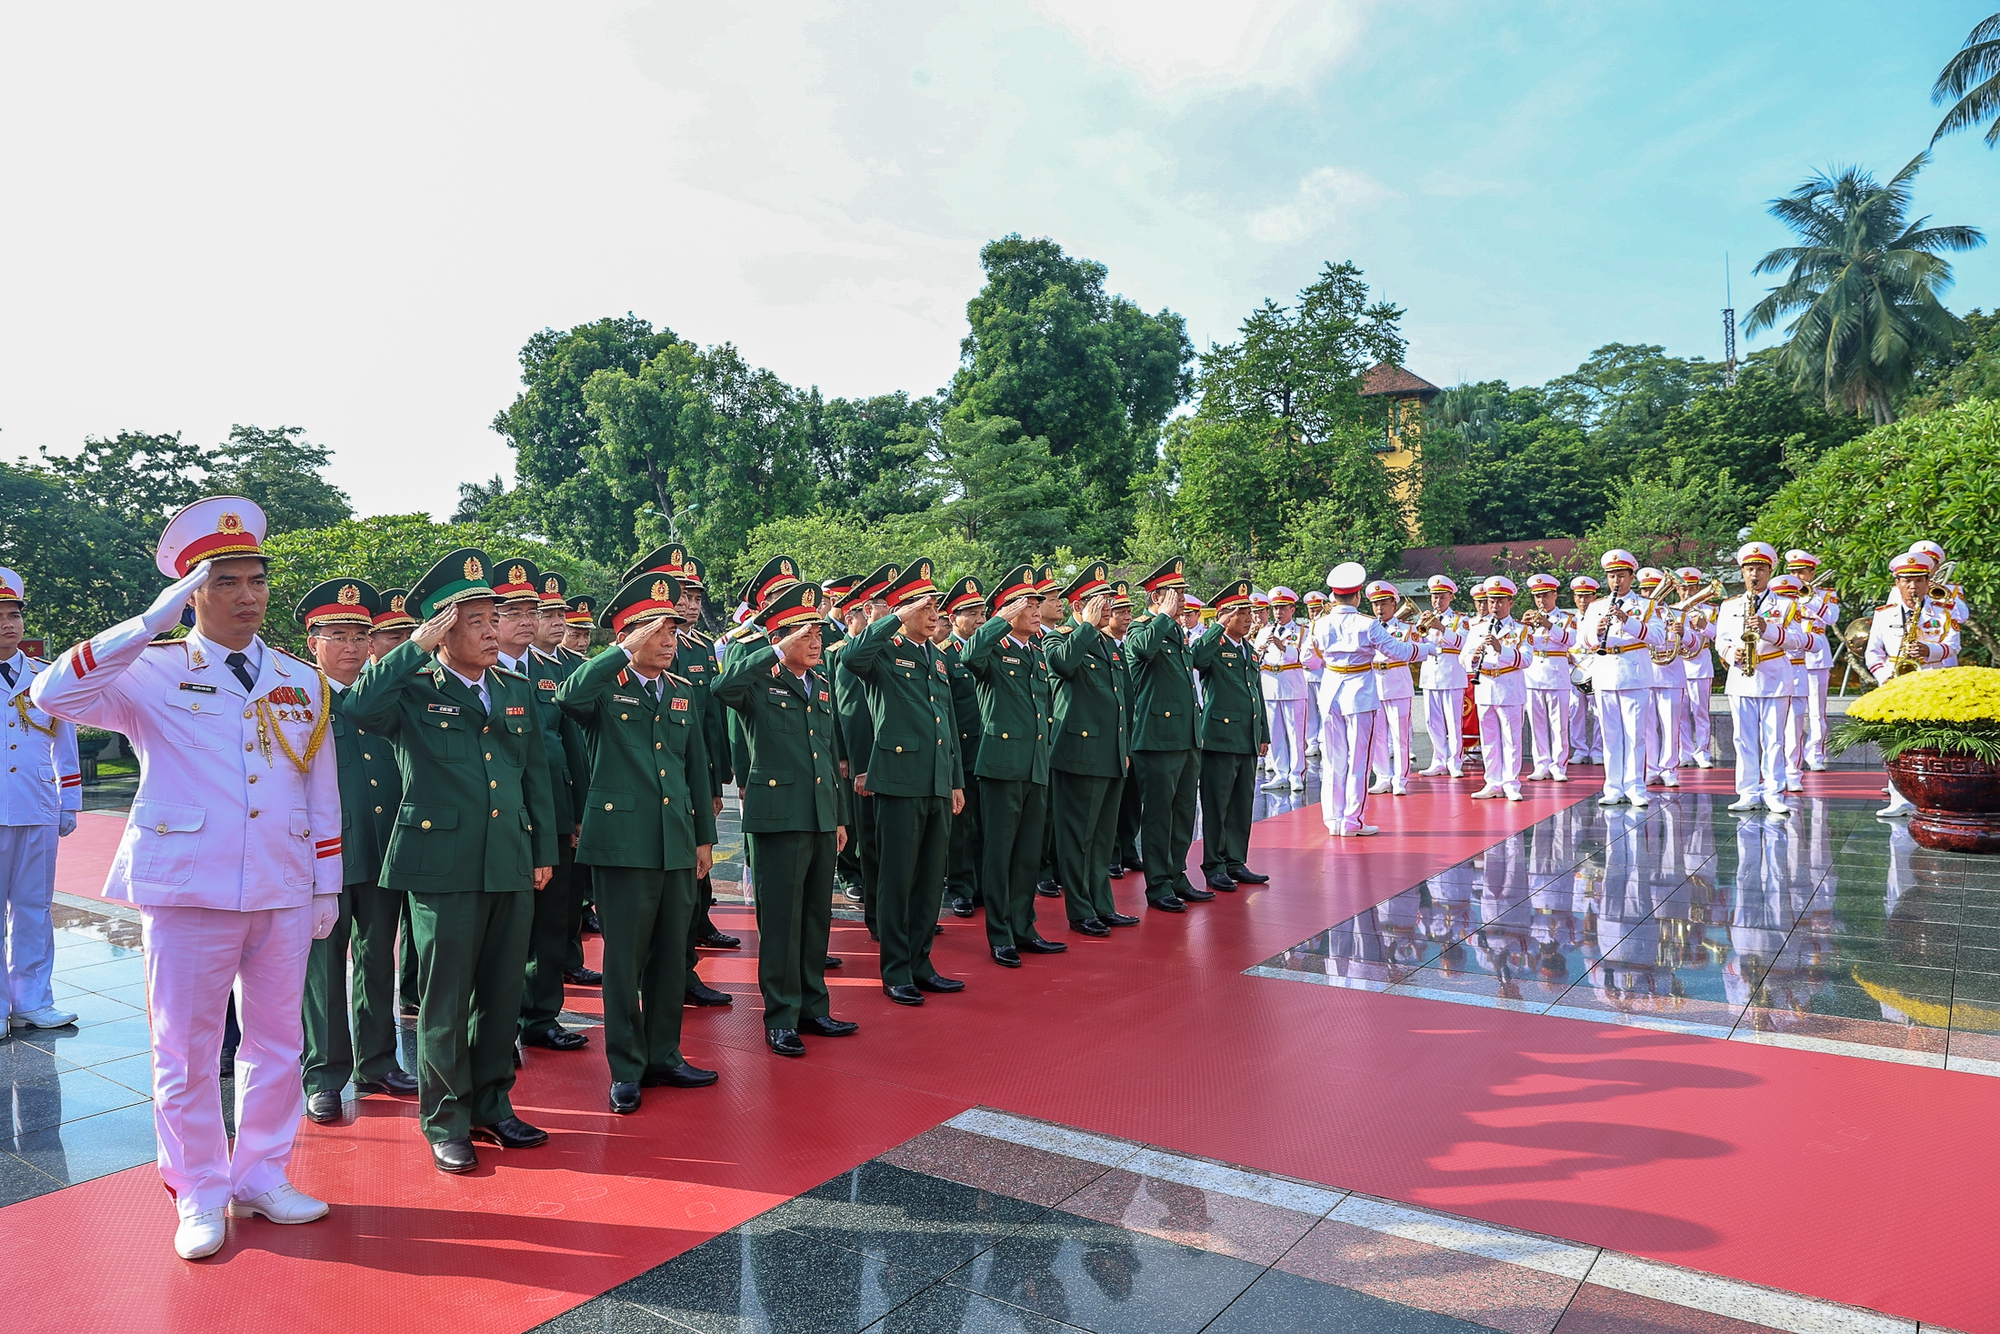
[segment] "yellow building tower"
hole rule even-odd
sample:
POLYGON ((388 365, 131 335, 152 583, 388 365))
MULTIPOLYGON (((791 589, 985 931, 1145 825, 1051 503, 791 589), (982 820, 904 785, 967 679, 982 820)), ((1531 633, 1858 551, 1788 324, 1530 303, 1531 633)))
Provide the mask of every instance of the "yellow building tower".
POLYGON ((1421 482, 1416 467, 1420 457, 1424 406, 1442 390, 1400 366, 1384 361, 1375 365, 1363 377, 1360 398, 1384 400, 1386 419, 1383 462, 1395 479, 1393 496, 1410 519, 1413 544, 1423 541, 1416 524, 1416 508, 1421 482))

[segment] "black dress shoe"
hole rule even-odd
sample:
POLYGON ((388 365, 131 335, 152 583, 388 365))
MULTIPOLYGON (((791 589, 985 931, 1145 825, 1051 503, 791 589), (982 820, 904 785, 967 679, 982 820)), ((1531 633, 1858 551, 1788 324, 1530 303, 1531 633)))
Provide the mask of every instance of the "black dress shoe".
POLYGON ((962 918, 969 918, 974 915, 975 906, 969 898, 961 896, 954 896, 950 902, 950 910, 956 916, 962 918))
POLYGON ((933 927, 933 933, 934 937, 942 934, 944 929, 941 923, 936 923, 933 927))
POLYGON ((524 1149, 542 1145, 549 1139, 547 1132, 511 1115, 490 1125, 474 1127, 471 1134, 473 1140, 492 1143, 508 1149, 524 1149))
POLYGON ((575 1051, 587 1045, 589 1037, 584 1033, 567 1030, 554 1024, 543 1030, 530 1030, 521 1034, 522 1045, 539 1047, 561 1051, 575 1051))
POLYGON ((717 931, 704 936, 698 937, 695 942, 698 946, 717 949, 732 949, 740 947, 741 941, 740 937, 717 931))
POLYGON ((859 886, 848 885, 842 890, 843 896, 849 901, 855 903, 863 903, 865 896, 859 886))
POLYGON ((1225 892, 1235 892, 1236 884, 1225 872, 1217 870, 1206 874, 1203 881, 1209 890, 1225 892))
POLYGON ((406 1020, 414 1021, 419 1018, 419 1009, 417 1005, 404 1003, 399 1005, 398 1010, 399 1018, 406 1020))
POLYGON ((1115 927, 1129 927, 1138 925, 1140 918, 1114 911, 1103 915, 1101 919, 1108 925, 1115 927))
POLYGON ((1270 881, 1270 876, 1249 870, 1246 866, 1229 867, 1229 874, 1232 879, 1240 883, 1257 884, 1264 884, 1270 881))
POLYGON ((341 1115, 342 1101, 338 1090, 310 1094, 306 1100, 306 1115, 312 1121, 319 1124, 326 1124, 338 1121, 341 1115))
POLYGON ((819 1036, 830 1037, 841 1037, 851 1035, 859 1030, 858 1022, 840 1020, 827 1016, 806 1017, 802 1023, 802 1029, 806 1032, 819 1036))
POLYGON ((841 967, 843 961, 839 956, 826 955, 824 967, 828 969, 832 969, 841 967))
POLYGON ((1173 913, 1183 913, 1187 910, 1185 901, 1177 895, 1169 895, 1157 900, 1149 900, 1149 907, 1153 909, 1173 913))
POLYGON ((398 1068, 384 1075, 381 1080, 355 1081, 354 1088, 357 1095, 385 1093, 400 1096, 412 1096, 418 1091, 418 1082, 415 1076, 398 1068))
POLYGON ((1020 953, 1039 954, 1055 954, 1065 952, 1068 947, 1066 943, 1051 941, 1037 936, 1023 942, 1018 942, 1014 948, 1020 953))
POLYGON ((1060 898, 1063 892, 1061 886, 1055 880, 1044 880, 1038 883, 1036 892, 1039 896, 1053 898, 1060 898))
POLYGON ((766 1030, 767 1045, 773 1053, 783 1056, 798 1057, 806 1054, 806 1048, 796 1030, 788 1028, 770 1028, 766 1030))
POLYGON ((716 1071, 704 1069, 685 1062, 678 1066, 663 1072, 650 1072, 640 1080, 641 1088, 656 1087, 698 1088, 715 1084, 719 1078, 716 1071))
POLYGON ((441 1172, 457 1174, 477 1169, 478 1160, 472 1141, 468 1138, 457 1138, 431 1144, 431 1149, 435 1166, 441 1172))
POLYGON ((1022 965, 1019 952, 1015 946, 1008 945, 993 948, 990 955, 996 963, 1002 966, 1010 968, 1018 968, 1022 965))
POLYGON ((1110 927, 1097 917, 1078 920, 1072 920, 1070 924, 1072 929, 1093 937, 1104 937, 1110 935, 1110 927))
POLYGON ((926 977, 919 977, 914 980, 918 990, 941 994, 949 994, 964 991, 967 984, 961 980, 934 974, 926 977))
POLYGON ((593 905, 584 911, 581 922, 581 932, 589 934, 602 934, 601 920, 596 909, 593 905))
POLYGON ((1145 867, 1142 861, 1127 861, 1123 863, 1125 870, 1144 873, 1145 867))
POLYGON ((637 1082, 612 1082, 609 1091, 609 1105, 612 1112, 619 1114, 629 1114, 637 1111, 641 1104, 641 1088, 637 1082))
POLYGON ((1122 879, 1125 873, 1125 866, 1121 863, 1113 863, 1108 869, 1108 874, 1111 879, 1122 879))
POLYGON ((1177 896, 1185 902, 1208 902, 1215 899, 1216 893, 1210 889, 1191 887, 1180 892, 1177 896))
POLYGON ((884 993, 895 1003, 912 1006, 924 1004, 923 994, 914 985, 884 985, 884 993))
POLYGON ((585 967, 564 970, 564 977, 567 982, 581 986, 601 986, 603 981, 603 972, 585 967))
POLYGON ((733 1003, 733 995, 710 987, 698 982, 684 993, 684 1004, 692 1006, 709 1007, 727 1006, 733 1003))

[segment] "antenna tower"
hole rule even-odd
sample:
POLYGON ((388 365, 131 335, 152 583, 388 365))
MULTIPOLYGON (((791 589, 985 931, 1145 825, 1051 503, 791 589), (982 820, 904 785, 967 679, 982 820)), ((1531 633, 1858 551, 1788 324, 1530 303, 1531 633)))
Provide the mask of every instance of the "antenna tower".
POLYGON ((1728 257, 1725 253, 1725 307, 1722 311, 1724 339, 1725 365, 1724 383, 1726 388, 1735 388, 1738 378, 1738 364, 1736 340, 1736 321, 1728 269, 1728 257))

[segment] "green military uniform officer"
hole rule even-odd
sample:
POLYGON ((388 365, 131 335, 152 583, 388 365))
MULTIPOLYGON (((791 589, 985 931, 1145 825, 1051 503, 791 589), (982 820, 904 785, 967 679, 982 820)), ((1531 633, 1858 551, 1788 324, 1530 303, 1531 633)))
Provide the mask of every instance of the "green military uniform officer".
MULTIPOLYGON (((541 600, 528 673, 540 698, 552 706, 554 690, 587 656, 564 648, 571 629, 571 603, 566 576, 545 570, 541 574, 541 600)), ((539 991, 542 982, 531 976, 523 1017, 546 1015, 552 1023, 561 1010, 563 982, 583 986, 601 985, 602 973, 584 966, 581 955, 580 929, 584 903, 590 896, 587 872, 577 871, 572 863, 564 907, 566 913, 560 967, 555 977, 545 979, 549 991, 539 991)), ((581 730, 555 706, 555 714, 564 721, 559 734, 566 756, 572 816, 569 846, 573 854, 574 829, 580 822, 589 766, 581 730)))
MULTIPOLYGON (((564 978, 575 985, 601 985, 601 973, 586 967, 582 946, 583 926, 587 915, 594 917, 594 902, 588 876, 576 875, 573 879, 575 894, 575 915, 565 956, 564 978)), ((581 594, 565 597, 565 629, 559 652, 573 665, 588 660, 599 599, 595 595, 581 594)), ((587 773, 587 759, 577 766, 577 771, 587 773)))
POLYGON ((946 894, 953 914, 969 918, 983 900, 980 872, 981 825, 978 782, 975 775, 982 730, 981 713, 974 679, 963 663, 963 652, 971 634, 987 619, 987 604, 978 579, 968 576, 957 581, 946 593, 941 606, 939 648, 945 656, 958 731, 965 788, 963 811, 954 818, 947 862, 946 894))
POLYGON ((340 1119, 342 1088, 353 1078, 357 1093, 414 1094, 418 1082, 398 1064, 394 953, 402 895, 377 886, 384 840, 375 812, 385 775, 393 785, 394 763, 388 743, 356 726, 344 713, 345 694, 364 667, 380 595, 365 580, 341 578, 317 584, 299 601, 294 614, 307 631, 307 646, 327 681, 342 814, 341 847, 344 883, 333 933, 311 943, 303 1002, 305 1106, 309 1119, 323 1123, 340 1119), (350 1028, 349 955, 353 957, 350 1028))
POLYGON ((1035 923, 1034 900, 1045 840, 1054 718, 1051 681, 1036 628, 1043 599, 1032 567, 1017 566, 1003 577, 993 592, 994 615, 973 632, 963 652, 964 667, 974 680, 980 713, 980 742, 975 761, 982 808, 981 875, 989 949, 995 962, 1007 967, 1020 967, 1020 953, 1062 953, 1068 945, 1043 939, 1035 923))
POLYGON ((1194 685, 1192 652, 1178 618, 1186 582, 1184 557, 1168 560, 1140 582, 1148 597, 1148 613, 1135 619, 1125 645, 1134 673, 1133 775, 1141 791, 1141 848, 1145 864, 1147 900, 1151 906, 1170 912, 1185 911, 1185 900, 1206 901, 1213 892, 1192 886, 1185 868, 1191 844, 1200 782, 1199 717, 1194 685))
MULTIPOLYGON (((900 563, 886 563, 856 583, 835 610, 846 619, 845 636, 825 650, 825 659, 831 664, 837 717, 842 739, 841 757, 847 766, 842 778, 850 783, 864 770, 873 748, 875 724, 861 680, 847 666, 848 657, 866 627, 887 616, 886 588, 903 573, 900 563)), ((849 810, 849 848, 854 854, 853 881, 860 893, 866 928, 879 941, 878 894, 880 848, 875 825, 876 803, 873 794, 855 789, 855 798, 849 810)))
MULTIPOLYGON (((1144 871, 1138 849, 1142 820, 1140 788, 1129 760, 1117 820, 1112 859, 1108 868, 1109 878, 1121 879, 1127 870, 1144 871)), ((1127 673, 1126 705, 1128 737, 1134 734, 1134 664, 1126 644, 1133 618, 1133 600, 1130 583, 1125 580, 1113 580, 1112 585, 1111 617, 1105 632, 1120 650, 1127 673)))
POLYGON ((560 651, 580 662, 588 658, 596 617, 597 597, 587 594, 568 596, 565 600, 565 631, 560 651))
POLYGON ((1225 587, 1214 600, 1219 619, 1193 644, 1192 659, 1203 680, 1201 796, 1204 851, 1202 864, 1207 884, 1220 890, 1232 871, 1244 869, 1254 809, 1257 758, 1268 751, 1269 733, 1261 692, 1258 657, 1246 640, 1251 616, 1250 581, 1240 580, 1225 587))
POLYGON ((923 992, 957 992, 966 984, 937 974, 929 956, 941 900, 952 818, 962 808, 964 783, 946 661, 930 641, 935 630, 937 589, 928 557, 911 561, 883 592, 892 614, 877 620, 843 651, 843 664, 863 686, 875 730, 870 752, 850 755, 857 790, 875 793, 879 865, 877 922, 881 940, 881 970, 885 993, 898 1004, 923 1004, 923 992))
POLYGON ((605 601, 599 622, 614 633, 618 645, 577 668, 555 693, 559 705, 585 731, 591 768, 577 850, 578 863, 590 867, 604 936, 604 1040, 610 1071, 610 1110, 624 1115, 639 1108, 642 1087, 662 1085, 689 1088, 713 1084, 717 1074, 685 1062, 680 1051, 687 933, 693 919, 697 880, 710 869, 716 829, 699 689, 667 669, 677 653, 676 629, 684 623, 678 582, 672 575, 643 573, 605 601))
POLYGON ((1127 673, 1123 654, 1102 630, 1110 618, 1111 590, 1104 562, 1087 563, 1063 592, 1064 601, 1081 615, 1059 627, 1047 640, 1046 657, 1055 678, 1055 723, 1051 791, 1055 868, 1064 893, 1070 925, 1087 935, 1104 936, 1113 925, 1135 925, 1138 919, 1115 910, 1108 873, 1129 753, 1127 673))
MULTIPOLYGON (((407 609, 408 589, 392 588, 379 593, 380 604, 373 620, 369 654, 372 663, 408 639, 420 623, 407 609)), ((364 763, 378 763, 383 766, 381 774, 371 774, 378 845, 385 850, 401 803, 401 777, 390 744, 370 748, 364 763)), ((408 894, 395 895, 399 912, 398 967, 399 1017, 414 1021, 418 1015, 419 988, 416 950, 411 926, 408 894)))
POLYGON ((403 799, 384 857, 383 886, 410 892, 422 998, 417 1037, 420 1125, 440 1171, 461 1172, 477 1167, 474 1138, 516 1149, 544 1143, 548 1134, 514 1116, 509 1094, 514 1080, 514 1047, 533 909, 528 895, 546 884, 557 856, 549 770, 530 683, 493 667, 499 653, 490 561, 484 552, 465 547, 444 558, 417 584, 410 597, 426 620, 414 636, 363 671, 345 702, 349 719, 392 740, 403 779, 403 799))
POLYGON ((838 731, 832 684, 820 665, 826 595, 813 584, 796 582, 767 590, 754 622, 766 642, 739 642, 726 657, 714 691, 741 724, 747 758, 742 784, 743 828, 754 868, 759 946, 758 977, 764 1005, 767 1046, 777 1055, 804 1055, 803 1034, 831 1037, 851 1035, 859 1025, 831 1017, 826 973, 835 861, 846 835, 845 814, 850 801, 837 764, 838 731))

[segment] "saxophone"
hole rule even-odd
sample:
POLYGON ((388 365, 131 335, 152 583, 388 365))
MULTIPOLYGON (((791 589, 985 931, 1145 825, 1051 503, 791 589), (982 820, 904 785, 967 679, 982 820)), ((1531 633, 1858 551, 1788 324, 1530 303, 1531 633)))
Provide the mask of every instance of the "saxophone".
POLYGON ((1733 667, 1744 674, 1753 674, 1755 669, 1755 642, 1761 635, 1762 622, 1761 605, 1767 593, 1763 592, 1756 593, 1754 603, 1750 592, 1746 587, 1742 632, 1736 651, 1733 667), (1756 625, 1754 632, 1751 625, 1754 621, 1756 625))
POLYGON ((1906 603, 1903 608, 1901 633, 1897 652, 1892 661, 1893 675, 1899 677, 1919 670, 1925 658, 1911 654, 1912 648, 1922 644, 1921 612, 1919 612, 1915 635, 1911 633, 1911 609, 1906 603))

